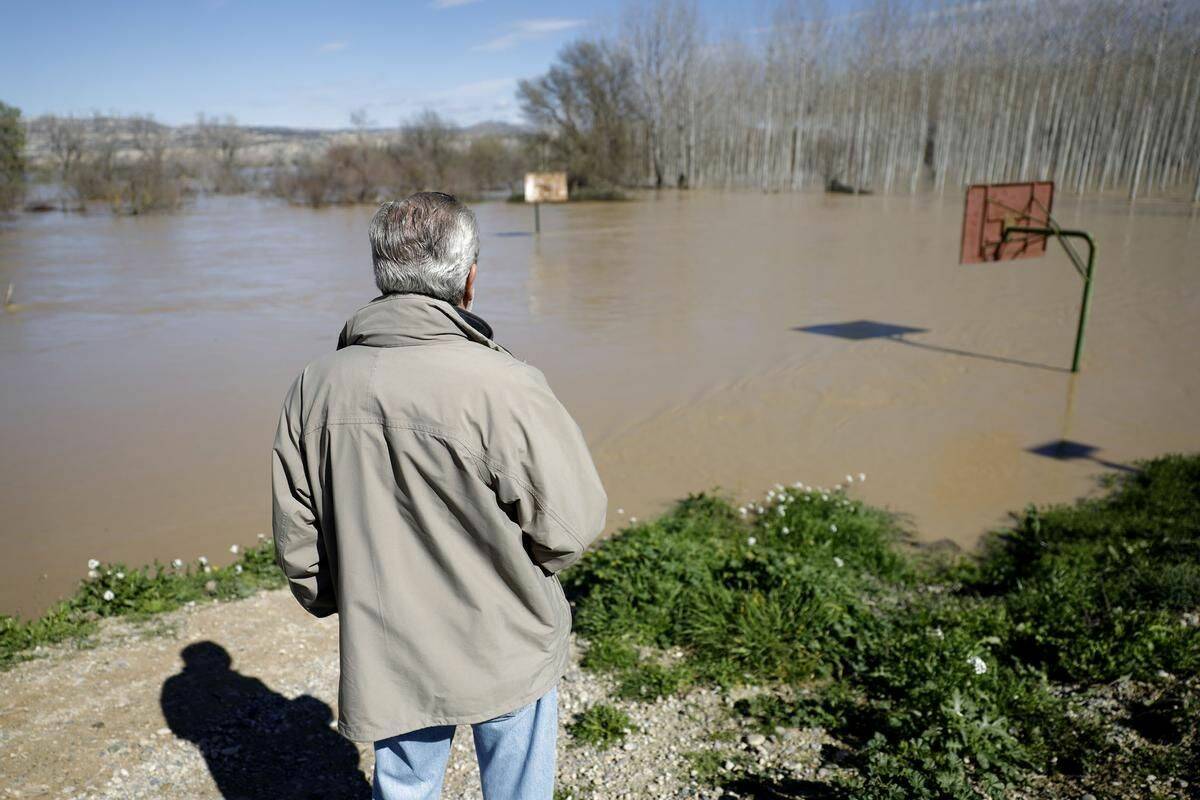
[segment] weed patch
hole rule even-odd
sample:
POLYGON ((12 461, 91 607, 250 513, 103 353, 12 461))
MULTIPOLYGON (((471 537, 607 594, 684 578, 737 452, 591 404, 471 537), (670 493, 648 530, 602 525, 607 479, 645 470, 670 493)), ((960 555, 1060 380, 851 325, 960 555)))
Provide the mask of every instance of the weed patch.
POLYGON ((622 741, 632 727, 632 722, 626 713, 611 705, 599 703, 577 714, 572 722, 567 726, 567 730, 576 744, 590 746, 601 749, 605 749, 622 741))
POLYGON ((1040 775, 1089 787, 1144 785, 1151 775, 1196 783, 1197 703, 1196 675, 1200 664, 1200 457, 1169 456, 1141 464, 1137 472, 1111 483, 1105 496, 1070 505, 1027 510, 976 555, 946 562, 923 558, 897 546, 900 535, 891 516, 851 499, 840 489, 776 486, 762 501, 738 508, 710 494, 692 495, 658 520, 626 528, 564 575, 581 633, 599 647, 584 665, 614 674, 622 697, 654 697, 684 690, 694 683, 760 685, 768 691, 739 702, 735 710, 766 732, 778 726, 825 728, 854 749, 841 790, 857 798, 1003 798, 1040 775), (682 654, 668 666, 638 657, 638 648, 682 654), (1112 685, 1119 678, 1131 681, 1136 690, 1114 699, 1112 685), (1121 726, 1113 722, 1112 703, 1123 709, 1121 726))
POLYGON ((89 562, 87 575, 70 598, 60 601, 39 618, 27 621, 12 616, 0 615, 0 670, 29 658, 38 646, 68 641, 84 646, 101 618, 122 616, 137 619, 150 619, 153 615, 178 608, 190 602, 233 599, 246 597, 262 589, 278 588, 286 582, 275 561, 273 541, 265 537, 255 546, 238 550, 238 560, 225 567, 211 566, 204 560, 186 564, 181 561, 131 568, 121 563, 89 562))

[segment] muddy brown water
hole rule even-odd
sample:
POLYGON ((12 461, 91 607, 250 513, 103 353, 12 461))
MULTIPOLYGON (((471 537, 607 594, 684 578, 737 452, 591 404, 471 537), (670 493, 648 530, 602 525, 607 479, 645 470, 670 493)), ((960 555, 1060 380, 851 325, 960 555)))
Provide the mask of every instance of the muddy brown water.
MULTIPOLYGON (((1055 245, 1046 258, 999 265, 958 266, 960 197, 861 197, 691 192, 645 196, 636 202, 543 207, 541 238, 530 237, 532 210, 498 202, 477 205, 482 238, 477 311, 493 324, 500 342, 543 370, 588 437, 610 495, 610 527, 659 512, 689 492, 717 486, 743 500, 780 481, 832 485, 848 474, 868 474, 853 494, 906 514, 917 536, 969 545, 1026 503, 1068 501, 1096 490, 1098 476, 1162 452, 1200 450, 1200 221, 1187 204, 1062 200, 1057 213, 1062 224, 1088 228, 1100 241, 1096 291, 1082 374, 1068 374, 1081 282, 1055 245)), ((73 588, 91 557, 135 563, 206 555, 217 564, 233 559, 228 547, 269 531, 269 449, 282 395, 304 362, 332 348, 345 317, 374 296, 365 231, 372 208, 304 210, 250 198, 209 199, 178 215, 140 218, 46 214, 0 221, 0 285, 13 281, 15 307, 0 315, 0 545, 0 612, 33 615, 73 588)))

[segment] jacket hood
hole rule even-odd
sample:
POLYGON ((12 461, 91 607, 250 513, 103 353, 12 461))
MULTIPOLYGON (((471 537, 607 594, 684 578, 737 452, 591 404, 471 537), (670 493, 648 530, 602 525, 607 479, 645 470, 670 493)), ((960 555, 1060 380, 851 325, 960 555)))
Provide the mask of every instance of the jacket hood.
POLYGON ((339 337, 337 349, 353 345, 377 347, 403 347, 467 339, 504 353, 509 352, 491 338, 491 327, 476 315, 436 298, 418 294, 387 294, 376 298, 353 314, 345 324, 339 337))

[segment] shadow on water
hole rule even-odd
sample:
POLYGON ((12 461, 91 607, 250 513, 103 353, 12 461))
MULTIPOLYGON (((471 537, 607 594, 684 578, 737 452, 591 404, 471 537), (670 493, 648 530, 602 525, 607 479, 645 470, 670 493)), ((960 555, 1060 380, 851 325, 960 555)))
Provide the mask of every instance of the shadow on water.
POLYGON ((1127 465, 1102 459, 1095 455, 1099 448, 1095 446, 1067 439, 1056 439, 1027 449, 1028 452, 1045 457, 1063 461, 1072 460, 1087 460, 1104 467, 1120 471, 1131 472, 1139 471, 1127 465))
POLYGON ((1070 373, 1070 369, 1055 366, 1006 357, 970 351, 910 340, 904 337, 909 334, 928 333, 928 329, 879 322, 868 320, 858 320, 847 322, 792 327, 793 331, 829 336, 856 341, 875 339, 881 339, 925 350, 1057 372, 1070 373))
POLYGON ((245 800, 273 798, 371 798, 371 787, 359 767, 359 754, 355 745, 329 726, 334 717, 328 704, 306 694, 291 700, 268 688, 261 680, 232 671, 229 653, 215 642, 205 641, 189 644, 181 652, 185 667, 163 683, 160 703, 169 727, 177 737, 190 741, 199 749, 218 788, 225 800, 245 800))

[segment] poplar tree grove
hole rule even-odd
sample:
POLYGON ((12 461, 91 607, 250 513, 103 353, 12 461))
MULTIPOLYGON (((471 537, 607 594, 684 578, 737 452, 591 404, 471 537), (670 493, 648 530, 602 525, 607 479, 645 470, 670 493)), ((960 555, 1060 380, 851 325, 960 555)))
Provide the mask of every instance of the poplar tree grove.
POLYGON ((854 14, 833 15, 821 3, 786 0, 771 7, 768 24, 732 35, 708 36, 692 0, 661 0, 631 4, 612 35, 567 45, 546 75, 521 83, 517 93, 526 116, 543 138, 541 167, 571 169, 575 183, 619 183, 661 186, 757 187, 767 191, 792 190, 833 180, 882 192, 955 191, 970 183, 1050 179, 1063 191, 1077 193, 1119 192, 1131 198, 1172 193, 1200 199, 1200 0, 979 0, 975 2, 881 0, 854 14))

